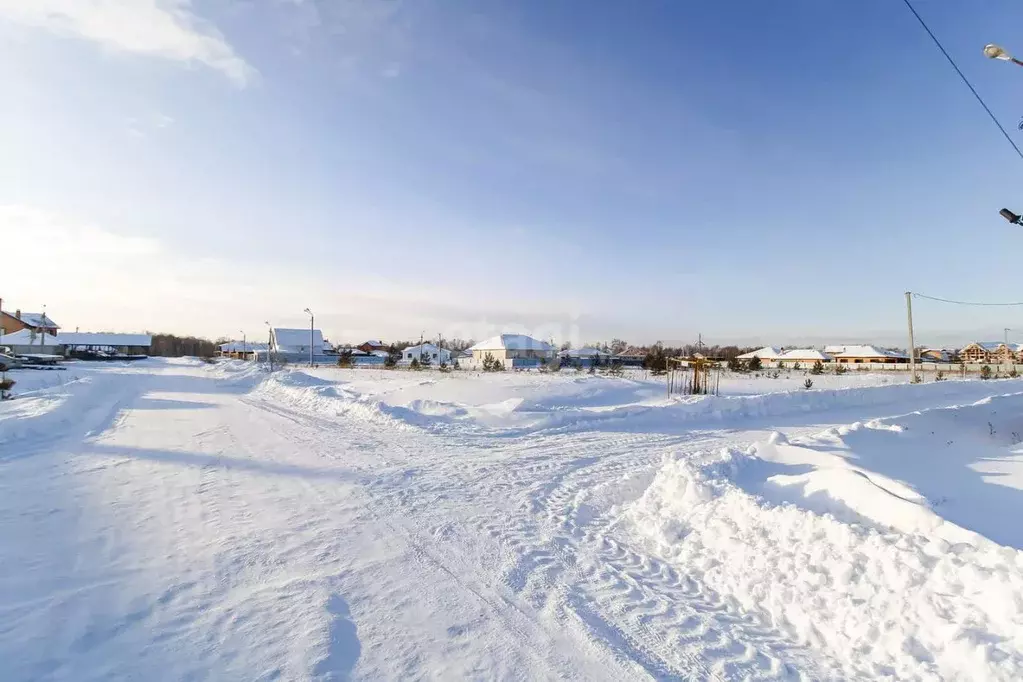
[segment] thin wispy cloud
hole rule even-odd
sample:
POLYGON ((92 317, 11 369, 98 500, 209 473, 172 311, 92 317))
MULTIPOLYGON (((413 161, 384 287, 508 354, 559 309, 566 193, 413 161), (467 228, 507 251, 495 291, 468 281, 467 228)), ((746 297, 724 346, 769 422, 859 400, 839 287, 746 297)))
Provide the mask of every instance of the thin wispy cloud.
POLYGON ((240 87, 248 85, 258 76, 258 72, 237 54, 219 30, 193 13, 188 0, 0 0, 0 17, 27 26, 43 29, 59 35, 75 37, 95 43, 107 50, 158 57, 192 65, 199 64, 218 71, 240 87))

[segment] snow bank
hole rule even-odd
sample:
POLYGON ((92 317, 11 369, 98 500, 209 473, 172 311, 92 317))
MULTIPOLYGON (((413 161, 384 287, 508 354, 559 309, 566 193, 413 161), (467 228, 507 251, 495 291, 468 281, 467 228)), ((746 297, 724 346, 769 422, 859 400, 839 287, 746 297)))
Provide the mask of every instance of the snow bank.
POLYGON ((986 399, 964 407, 929 410, 894 419, 851 425, 790 442, 779 434, 742 452, 734 450, 666 458, 648 490, 625 510, 624 518, 659 554, 720 593, 732 596, 742 608, 763 613, 797 640, 825 651, 837 664, 834 676, 873 679, 1023 679, 1023 551, 1023 536, 1015 529, 1023 509, 1023 465, 1017 452, 1023 452, 1023 395, 1015 394, 986 399))

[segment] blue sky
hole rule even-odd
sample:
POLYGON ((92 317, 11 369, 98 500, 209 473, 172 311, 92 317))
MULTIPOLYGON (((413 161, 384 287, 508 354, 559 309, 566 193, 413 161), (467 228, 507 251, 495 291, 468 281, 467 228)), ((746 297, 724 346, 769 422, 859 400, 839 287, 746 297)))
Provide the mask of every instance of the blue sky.
MULTIPOLYGON (((47 308, 66 328, 187 331, 212 336, 262 333, 263 322, 301 326, 310 305, 331 339, 481 336, 511 328, 580 341, 620 336, 634 341, 687 340, 702 332, 710 342, 901 341, 905 289, 967 300, 1023 300, 1023 235, 996 215, 1003 205, 1023 212, 1022 165, 900 1, 683 3, 253 0, 0 1, 0 36, 12 57, 0 63, 6 103, 0 112, 0 232, 46 264, 27 257, 0 274, 4 307, 47 308)), ((981 57, 987 41, 1023 52, 1023 6, 1009 0, 979 3, 919 0, 916 5, 1016 139, 1023 144, 1023 69, 981 57)), ((919 302, 917 322, 925 341, 1001 335, 1003 326, 1023 328, 1023 310, 954 308, 919 302)))

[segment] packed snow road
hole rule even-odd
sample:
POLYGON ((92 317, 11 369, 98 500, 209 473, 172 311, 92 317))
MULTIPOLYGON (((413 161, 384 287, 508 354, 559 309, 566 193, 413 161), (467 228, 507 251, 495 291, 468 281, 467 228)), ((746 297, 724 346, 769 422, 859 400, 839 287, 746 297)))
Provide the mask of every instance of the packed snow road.
POLYGON ((656 382, 575 375, 444 376, 438 373, 287 371, 269 377, 245 365, 153 360, 129 367, 74 367, 58 379, 26 377, 27 393, 0 407, 0 680, 367 679, 1018 679, 1023 671, 1023 536, 1005 521, 1021 514, 1022 382, 967 382, 908 387, 851 376, 845 390, 777 392, 737 385, 737 396, 668 403, 656 382))

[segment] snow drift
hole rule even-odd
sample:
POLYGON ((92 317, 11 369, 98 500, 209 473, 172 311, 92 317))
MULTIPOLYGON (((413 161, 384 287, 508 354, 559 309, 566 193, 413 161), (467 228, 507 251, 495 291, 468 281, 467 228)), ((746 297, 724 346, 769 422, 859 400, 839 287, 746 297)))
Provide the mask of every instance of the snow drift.
POLYGON ((1023 394, 987 398, 963 407, 933 409, 891 419, 853 424, 789 442, 780 433, 747 449, 667 458, 643 496, 629 506, 624 517, 665 557, 721 593, 730 595, 745 609, 765 613, 775 625, 801 641, 825 651, 835 662, 834 676, 879 679, 1023 679, 1023 551, 1018 521, 1023 507, 1023 394))

